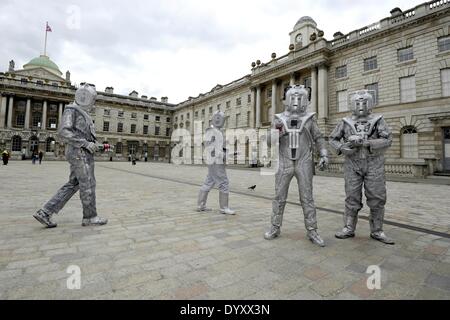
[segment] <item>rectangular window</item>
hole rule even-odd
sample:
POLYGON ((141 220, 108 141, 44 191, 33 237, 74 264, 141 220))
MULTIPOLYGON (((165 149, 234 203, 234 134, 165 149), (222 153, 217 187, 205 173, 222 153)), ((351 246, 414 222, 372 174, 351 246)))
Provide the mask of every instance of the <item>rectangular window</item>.
POLYGON ((312 84, 311 79, 311 77, 307 77, 306 79, 305 77, 304 84, 305 88, 311 88, 311 82, 312 84))
POLYGON ((105 132, 109 132, 109 124, 111 124, 107 121, 104 121, 103 124, 103 131, 105 132))
POLYGON ((166 128, 166 136, 170 136, 170 128, 166 128))
MULTIPOLYGON (((190 119, 190 113, 187 113, 186 115, 186 119, 190 119)), ((159 121, 159 120, 158 119, 158 121, 159 121)))
POLYGON ((402 62, 412 60, 414 59, 413 49, 412 45, 411 47, 403 48, 404 49, 399 49, 397 53, 398 53, 398 62, 402 62))
POLYGON ((118 111, 118 117, 123 118, 124 116, 124 111, 118 111))
POLYGON ((196 118, 198 118, 198 111, 195 111, 194 116, 196 118))
MULTIPOLYGON (((201 111, 203 118, 205 115, 205 109, 202 109, 202 113, 201 111)), ((212 107, 211 109, 211 114, 212 112, 212 107)))
POLYGON ((335 78, 338 79, 347 77, 347 65, 343 65, 345 66, 337 67, 335 73, 335 78))
POLYGON ((117 125, 117 132, 122 133, 123 131, 123 123, 120 123, 120 121, 117 125))
POLYGON ((379 96, 378 83, 374 83, 365 86, 365 89, 369 90, 370 94, 372 94, 373 98, 373 102, 374 106, 378 105, 379 100, 379 96))
POLYGON ((160 116, 155 116, 155 120, 156 122, 160 122, 160 116))
POLYGON ((441 72, 441 80, 442 92, 442 96, 446 97, 450 96, 450 68, 446 69, 442 69, 441 72))
POLYGON ((343 112, 348 111, 348 97, 347 90, 337 91, 337 98, 338 112, 343 112))
POLYGON ((213 107, 211 107, 213 106, 209 107, 209 112, 211 115, 213 111, 213 107))
POLYGON ((229 102, 228 100, 226 103, 226 108, 230 108, 231 104, 230 100, 229 102))
POLYGON ((144 125, 143 128, 143 134, 146 135, 148 134, 148 125, 144 125))
POLYGON ((149 120, 149 115, 148 114, 144 114, 144 120, 149 120))
POLYGON ((236 106, 241 106, 242 102, 241 97, 240 97, 236 99, 236 106))
POLYGON ((272 97, 272 90, 270 87, 268 90, 267 88, 267 92, 266 96, 268 99, 272 97))
POLYGON ((131 113, 131 117, 132 119, 136 119, 137 117, 137 113, 131 113))
POLYGON ((57 118, 49 118, 48 121, 48 128, 51 129, 56 129, 57 127, 57 118))
POLYGON ((450 36, 444 36, 446 37, 442 37, 438 38, 438 48, 439 52, 442 52, 450 50, 450 36))
POLYGON ((155 135, 160 135, 160 127, 156 126, 158 127, 155 127, 155 135))
POLYGON ((130 133, 132 134, 136 133, 136 124, 131 124, 130 133))
POLYGON ((239 127, 240 123, 241 114, 239 113, 240 114, 236 114, 236 119, 235 126, 236 128, 239 127))
POLYGON ((415 76, 410 76, 408 77, 400 78, 400 99, 402 103, 411 102, 417 101, 416 100, 416 93, 415 76))
POLYGON ((373 57, 369 57, 371 58, 364 59, 364 71, 368 71, 377 69, 378 68, 377 61, 377 57, 375 56, 373 57))
POLYGON ((171 122, 171 118, 169 117, 167 117, 166 120, 167 123, 170 123, 171 122))
POLYGON ((35 128, 42 128, 41 119, 41 113, 36 112, 36 113, 33 114, 32 121, 32 127, 35 128))
POLYGON ((247 97, 247 103, 251 103, 251 94, 248 94, 247 97))
POLYGON ((221 104, 218 104, 217 106, 217 110, 220 110, 221 104))
POLYGON ((24 127, 25 121, 25 113, 17 113, 16 118, 16 126, 22 127, 23 125, 24 127))
POLYGON ((110 109, 104 109, 104 116, 110 116, 110 109))

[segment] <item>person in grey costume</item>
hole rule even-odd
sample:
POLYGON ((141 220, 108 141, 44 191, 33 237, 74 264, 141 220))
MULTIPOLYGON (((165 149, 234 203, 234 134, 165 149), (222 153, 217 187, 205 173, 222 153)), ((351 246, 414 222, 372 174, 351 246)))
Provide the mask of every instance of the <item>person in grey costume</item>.
POLYGON ((69 181, 59 189, 53 197, 40 209, 33 215, 37 220, 48 228, 52 228, 58 225, 52 221, 52 215, 58 213, 72 196, 79 190, 83 209, 83 213, 82 226, 97 225, 103 225, 107 223, 107 219, 104 219, 97 216, 95 191, 96 181, 94 174, 94 153, 103 146, 96 143, 95 128, 89 113, 94 107, 95 100, 97 95, 94 87, 86 84, 76 90, 74 103, 67 106, 64 112, 58 134, 62 141, 66 143, 66 158, 70 165, 70 172, 69 181))
POLYGON ((373 95, 367 90, 360 90, 351 95, 350 104, 352 116, 343 118, 330 135, 330 144, 336 151, 338 155, 345 154, 344 168, 345 188, 346 193, 344 219, 344 227, 342 231, 337 232, 335 236, 340 239, 354 237, 359 212, 362 208, 362 189, 364 184, 364 189, 370 211, 370 221, 371 238, 387 244, 394 244, 393 240, 386 236, 383 230, 383 223, 385 211, 386 193, 384 162, 384 152, 392 143, 392 134, 382 115, 378 114, 372 114, 373 102, 373 95))
POLYGON ((274 126, 280 132, 279 145, 279 166, 275 178, 275 197, 273 201, 271 223, 270 229, 265 233, 264 238, 268 240, 272 240, 280 235, 283 216, 291 180, 295 176, 297 180, 300 200, 303 209, 305 226, 307 231, 307 236, 312 243, 324 247, 325 243, 317 231, 317 225, 316 210, 313 198, 313 173, 314 167, 313 156, 314 144, 318 149, 320 156, 319 168, 323 170, 328 163, 326 144, 314 117, 315 113, 307 113, 307 107, 309 103, 307 90, 302 86, 294 85, 287 90, 285 96, 285 112, 275 115, 274 126))
POLYGON ((220 111, 216 111, 212 117, 211 122, 211 127, 206 129, 206 144, 207 148, 212 148, 211 153, 208 149, 207 156, 208 174, 199 192, 197 204, 197 211, 201 212, 205 211, 209 211, 212 209, 207 208, 206 204, 209 191, 216 185, 219 190, 219 199, 220 213, 230 215, 234 215, 235 211, 229 208, 229 183, 225 169, 226 155, 227 150, 225 147, 226 144, 223 131, 222 132, 225 121, 225 117, 224 113, 220 111))

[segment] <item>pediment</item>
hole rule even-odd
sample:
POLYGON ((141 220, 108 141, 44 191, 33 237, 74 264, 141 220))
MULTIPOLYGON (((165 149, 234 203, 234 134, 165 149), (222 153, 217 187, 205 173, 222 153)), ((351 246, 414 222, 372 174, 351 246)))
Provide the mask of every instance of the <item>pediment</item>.
POLYGON ((65 81, 65 79, 56 75, 53 73, 41 67, 35 67, 37 68, 24 69, 15 71, 14 73, 21 76, 28 77, 32 77, 36 79, 39 79, 53 81, 65 81))

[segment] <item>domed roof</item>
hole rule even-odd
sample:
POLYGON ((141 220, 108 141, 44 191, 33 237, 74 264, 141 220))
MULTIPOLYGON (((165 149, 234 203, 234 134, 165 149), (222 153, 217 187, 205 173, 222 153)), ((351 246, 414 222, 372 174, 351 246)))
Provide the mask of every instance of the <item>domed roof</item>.
POLYGON ((60 71, 58 66, 52 61, 51 61, 49 57, 44 55, 40 55, 40 56, 33 59, 22 67, 25 69, 29 69, 39 67, 45 68, 47 70, 60 76, 62 75, 62 72, 60 71))
POLYGON ((310 23, 314 25, 315 26, 317 26, 317 23, 310 17, 308 16, 304 16, 300 18, 295 25, 294 28, 295 29, 299 26, 303 24, 310 23))

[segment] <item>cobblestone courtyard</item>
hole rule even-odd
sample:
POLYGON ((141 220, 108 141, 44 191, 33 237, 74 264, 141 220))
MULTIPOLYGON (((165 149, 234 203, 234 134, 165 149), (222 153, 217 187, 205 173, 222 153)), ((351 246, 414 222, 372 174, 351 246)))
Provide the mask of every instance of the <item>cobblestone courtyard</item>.
MULTIPOLYGON (((207 213, 195 212, 198 188, 206 174, 206 167, 180 166, 155 163, 122 163, 98 162, 96 166, 98 210, 100 215, 109 219, 108 225, 101 227, 81 227, 81 205, 77 194, 55 219, 59 227, 45 230, 31 215, 68 179, 68 164, 64 162, 47 162, 33 166, 28 162, 13 162, 1 167, 0 234, 0 299, 283 299, 450 299, 450 186, 394 182, 388 182, 388 196, 386 233, 397 240, 396 246, 384 245, 369 238, 368 220, 360 219, 356 238, 349 240, 336 240, 333 233, 341 227, 344 195, 343 178, 315 176, 314 191, 318 213, 319 230, 328 247, 314 247, 306 238, 295 179, 292 183, 281 237, 273 241, 263 240, 263 234, 270 221, 274 176, 260 176, 257 170, 228 169, 231 186, 230 206, 238 211, 236 216, 225 216, 218 213, 218 191, 211 191, 208 203, 215 210, 207 213), (369 265, 379 265, 381 269, 381 290, 369 290, 366 285, 367 277, 366 270, 369 265), (81 268, 81 290, 67 290, 67 269, 72 264, 81 268), (256 184, 253 192, 247 188, 256 184)), ((361 215, 368 215, 365 207, 361 215)))

